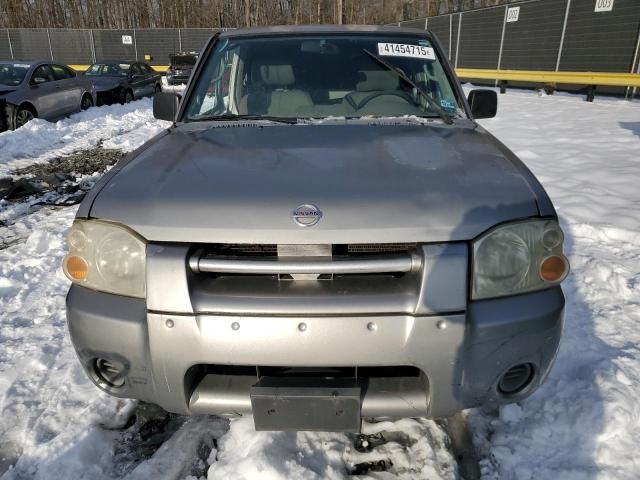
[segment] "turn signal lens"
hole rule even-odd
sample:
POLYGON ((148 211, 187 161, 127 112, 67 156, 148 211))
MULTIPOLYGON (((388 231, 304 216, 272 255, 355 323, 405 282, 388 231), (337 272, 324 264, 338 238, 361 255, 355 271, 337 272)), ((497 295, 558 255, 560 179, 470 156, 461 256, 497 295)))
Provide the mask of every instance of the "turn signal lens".
POLYGON ((64 263, 64 270, 68 277, 72 280, 79 281, 87 279, 88 269, 88 265, 85 259, 79 256, 73 255, 67 257, 64 263))
POLYGON ((547 282, 558 282, 563 280, 569 272, 569 265, 565 256, 549 256, 543 260, 540 266, 540 277, 547 282))

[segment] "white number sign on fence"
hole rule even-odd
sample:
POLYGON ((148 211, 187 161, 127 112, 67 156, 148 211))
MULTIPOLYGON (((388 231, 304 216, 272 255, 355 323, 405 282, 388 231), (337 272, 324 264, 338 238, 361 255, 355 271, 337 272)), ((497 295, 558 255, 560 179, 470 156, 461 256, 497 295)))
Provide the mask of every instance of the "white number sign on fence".
POLYGON ((509 22, 517 22, 519 18, 519 15, 520 7, 518 6, 514 7, 512 7, 508 8, 507 13, 507 17, 506 21, 509 22))
POLYGON ((133 40, 132 36, 128 35, 122 35, 122 43, 125 45, 131 45, 133 44, 133 40))
POLYGON ((596 0, 594 12, 606 12, 611 11, 613 10, 614 0, 596 0))

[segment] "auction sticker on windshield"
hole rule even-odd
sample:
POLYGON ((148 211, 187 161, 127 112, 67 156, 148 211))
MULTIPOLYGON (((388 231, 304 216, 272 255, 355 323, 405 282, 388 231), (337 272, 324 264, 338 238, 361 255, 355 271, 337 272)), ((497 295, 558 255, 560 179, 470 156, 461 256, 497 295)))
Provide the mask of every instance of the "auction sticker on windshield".
POLYGON ((416 45, 392 43, 378 43, 378 54, 382 56, 388 56, 409 57, 426 59, 431 60, 436 60, 434 49, 431 47, 416 45))

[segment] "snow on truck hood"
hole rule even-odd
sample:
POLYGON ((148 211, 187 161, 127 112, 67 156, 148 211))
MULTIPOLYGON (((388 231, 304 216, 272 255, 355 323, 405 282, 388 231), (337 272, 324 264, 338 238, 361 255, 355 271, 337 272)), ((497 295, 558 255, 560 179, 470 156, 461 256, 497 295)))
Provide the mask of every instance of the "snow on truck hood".
POLYGON ((467 240, 501 222, 538 215, 534 178, 512 158, 508 158, 493 137, 476 129, 444 126, 335 124, 309 125, 275 125, 245 124, 224 128, 205 123, 191 123, 172 130, 114 172, 101 190, 88 197, 80 215, 91 205, 90 216, 112 220, 126 225, 151 241, 221 243, 352 243, 423 242, 467 240), (313 204, 322 211, 322 219, 314 227, 302 228, 291 219, 291 211, 304 204, 313 204))

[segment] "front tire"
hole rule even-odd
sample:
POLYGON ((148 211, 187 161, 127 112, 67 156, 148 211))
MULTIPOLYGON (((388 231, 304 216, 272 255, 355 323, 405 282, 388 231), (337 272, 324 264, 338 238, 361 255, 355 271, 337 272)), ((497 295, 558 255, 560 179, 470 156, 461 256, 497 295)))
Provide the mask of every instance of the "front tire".
POLYGON ((124 103, 126 104, 129 103, 134 100, 133 94, 131 90, 126 90, 124 94, 123 104, 124 103))
POLYGON ((94 102, 92 97, 88 94, 84 94, 81 101, 81 110, 86 110, 94 106, 94 102))
POLYGON ((16 111, 15 122, 15 129, 19 128, 23 126, 30 121, 37 118, 37 114, 32 108, 28 107, 21 107, 16 111))

